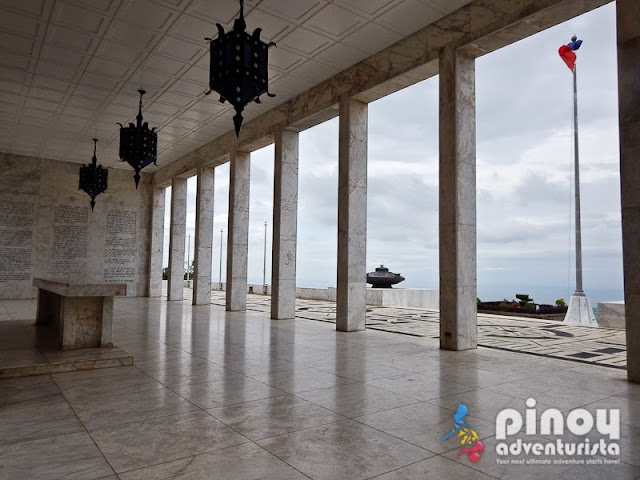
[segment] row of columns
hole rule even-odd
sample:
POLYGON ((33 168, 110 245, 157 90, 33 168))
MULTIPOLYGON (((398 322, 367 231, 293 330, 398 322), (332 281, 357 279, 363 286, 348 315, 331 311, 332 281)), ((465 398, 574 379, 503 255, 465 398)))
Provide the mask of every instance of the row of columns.
MULTIPOLYGON (((295 318, 295 310, 298 179, 298 133, 291 130, 282 130, 276 134, 275 148, 275 169, 273 221, 272 290, 272 318, 277 319, 295 318)), ((250 153, 235 150, 231 153, 230 164, 229 213, 228 221, 226 310, 231 311, 241 311, 246 310, 250 172, 250 153)), ((210 304, 212 286, 211 275, 213 235, 213 193, 215 176, 213 167, 200 167, 197 173, 196 216, 193 297, 193 305, 210 304)), ((186 223, 187 178, 177 177, 172 180, 170 232, 169 236, 168 301, 183 300, 186 223)), ((149 295, 156 298, 161 295, 162 285, 159 281, 161 269, 164 220, 164 188, 154 188, 152 223, 150 282, 149 295)))
MULTIPOLYGON (((441 342, 443 348, 459 350, 476 347, 475 208, 475 130, 474 59, 445 49, 441 58, 441 105, 440 204, 441 342)), ((368 105, 344 95, 339 104, 338 252, 336 330, 347 332, 365 329, 366 303, 367 163, 368 105)), ((289 319, 295 316, 298 181, 298 132, 284 128, 275 134, 271 319, 289 319)), ((232 151, 230 157, 229 212, 228 219, 226 308, 229 312, 246 310, 249 209, 250 152, 232 151)), ((210 304, 213 230, 213 197, 214 171, 211 166, 198 169, 195 242, 194 305, 210 304)), ((177 177, 172 180, 168 286, 168 300, 183 300, 183 292, 186 222, 186 179, 177 177)), ((165 209, 158 195, 154 208, 165 209)), ((151 294, 159 297, 160 291, 157 286, 151 294)))
MULTIPOLYGON (((475 59, 460 49, 444 46, 439 57, 440 92, 439 119, 440 138, 439 181, 440 347, 456 351, 477 347, 476 199, 475 59)), ((640 216, 640 85, 636 62, 640 55, 640 4, 634 0, 617 0, 623 254, 625 287, 628 372, 630 381, 640 382, 640 216)), ((367 105, 344 95, 340 100, 339 110, 338 260, 336 328, 340 331, 356 331, 365 329, 367 166, 367 105)), ((275 135, 275 155, 271 319, 293 318, 295 313, 298 176, 298 132, 282 129, 275 135)), ((226 310, 237 311, 246 309, 250 158, 249 152, 231 151, 226 302, 226 310)), ((211 255, 213 211, 213 168, 203 168, 198 171, 198 194, 196 240, 196 281, 194 287, 194 304, 209 303, 211 287, 211 255)), ((172 181, 168 300, 182 300, 186 204, 186 179, 177 178, 172 181)), ((154 233, 150 247, 157 258, 162 242, 154 233)), ((165 210, 160 188, 154 194, 155 209, 165 210)), ((163 216, 155 211, 151 221, 154 229, 163 227, 163 216)), ((156 282, 150 281, 150 295, 159 295, 160 288, 156 282)), ((152 268, 159 269, 158 260, 152 260, 152 268)))
MULTIPOLYGON (((441 111, 440 198, 441 329, 442 347, 456 350, 476 347, 475 206, 475 126, 474 59, 445 49, 441 58, 441 111)), ((336 329, 345 332, 365 329, 366 298, 367 160, 368 105, 344 95, 339 104, 338 254, 336 329)), ((298 132, 282 128, 275 136, 271 319, 295 318, 298 180, 298 132)), ((232 151, 230 157, 229 212, 228 221, 226 310, 231 311, 246 310, 249 212, 250 152, 232 151)), ((212 167, 203 167, 198 170, 196 207, 194 305, 210 304, 213 222, 213 197, 214 171, 212 167)), ((168 300, 183 300, 184 250, 186 226, 186 178, 174 178, 172 183, 169 255, 168 300)), ((156 200, 156 208, 164 208, 164 202, 156 200)))

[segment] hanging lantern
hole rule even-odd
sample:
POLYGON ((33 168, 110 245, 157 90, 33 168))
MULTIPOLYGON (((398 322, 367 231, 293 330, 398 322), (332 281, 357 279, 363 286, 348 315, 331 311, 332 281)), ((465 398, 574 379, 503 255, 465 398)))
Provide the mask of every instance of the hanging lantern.
POLYGON ((138 124, 129 123, 129 127, 124 127, 120 123, 120 140, 119 155, 121 160, 125 161, 133 167, 135 171, 134 179, 137 189, 140 179, 140 172, 143 168, 152 163, 156 164, 157 156, 157 133, 154 128, 149 130, 148 122, 143 123, 142 108, 142 97, 146 92, 143 90, 137 90, 140 94, 139 112, 136 118, 138 124))
POLYGON ((101 193, 106 192, 108 181, 108 171, 100 165, 97 165, 96 148, 98 140, 94 138, 94 152, 91 164, 88 164, 80 167, 79 176, 79 188, 88 194, 91 198, 91 208, 93 211, 95 204, 95 197, 101 193))
POLYGON ((240 0, 240 17, 235 20, 233 29, 226 34, 221 24, 216 24, 219 32, 218 36, 215 40, 207 38, 210 42, 210 89, 207 94, 215 91, 220 94, 220 102, 227 101, 235 107, 236 114, 233 118, 236 133, 238 137, 243 120, 241 113, 246 105, 251 101, 261 103, 259 97, 265 93, 271 97, 276 96, 268 92, 268 51, 271 46, 276 46, 272 41, 268 44, 260 40, 261 29, 257 28, 252 35, 246 32, 246 25, 243 14, 243 0, 240 0))

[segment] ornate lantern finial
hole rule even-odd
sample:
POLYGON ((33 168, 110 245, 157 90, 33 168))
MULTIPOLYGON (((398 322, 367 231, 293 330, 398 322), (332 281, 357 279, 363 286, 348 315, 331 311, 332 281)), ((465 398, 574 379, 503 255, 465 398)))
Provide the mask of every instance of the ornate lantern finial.
POLYGON ((235 20, 233 30, 226 33, 220 23, 216 24, 219 33, 217 39, 206 38, 210 43, 210 89, 207 94, 215 91, 220 94, 220 102, 229 101, 235 108, 236 114, 233 118, 237 137, 243 121, 241 113, 246 105, 251 101, 261 103, 259 97, 265 93, 271 97, 276 96, 268 92, 268 51, 271 46, 276 46, 272 41, 268 44, 260 40, 261 29, 257 28, 252 35, 246 32, 246 24, 244 19, 243 0, 240 0, 240 16, 235 20))
POLYGON ((81 167, 79 173, 79 188, 88 194, 91 198, 91 208, 93 211, 95 204, 95 197, 101 193, 106 192, 108 181, 108 170, 97 164, 96 149, 98 139, 94 139, 94 152, 91 164, 88 164, 81 167))
POLYGON ((156 165, 157 155, 157 133, 154 128, 149 130, 148 122, 143 123, 142 108, 142 97, 146 92, 142 89, 137 91, 140 93, 139 111, 136 117, 137 124, 129 123, 129 127, 124 127, 120 123, 120 140, 119 155, 121 160, 125 161, 133 167, 135 171, 134 177, 137 189, 140 178, 140 170, 152 163, 156 165))

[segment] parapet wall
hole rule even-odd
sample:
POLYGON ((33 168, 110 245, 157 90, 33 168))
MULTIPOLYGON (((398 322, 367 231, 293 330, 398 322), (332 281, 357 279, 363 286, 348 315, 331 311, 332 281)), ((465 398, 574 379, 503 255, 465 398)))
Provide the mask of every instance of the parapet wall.
MULTIPOLYGON (((433 310, 439 310, 439 291, 426 289, 404 289, 400 288, 384 289, 380 289, 366 288, 366 304, 373 306, 392 306, 424 309, 433 310)), ((336 287, 320 288, 296 287, 296 297, 302 299, 336 302, 336 287)), ((249 293, 259 294, 263 294, 263 285, 257 285, 249 284, 248 289, 249 293)), ((267 295, 271 295, 271 287, 267 285, 267 295)), ((214 284, 214 289, 217 289, 218 284, 214 284)))
POLYGON ((618 302, 598 302, 598 322, 599 326, 604 327, 620 329, 625 330, 625 305, 623 300, 618 302))

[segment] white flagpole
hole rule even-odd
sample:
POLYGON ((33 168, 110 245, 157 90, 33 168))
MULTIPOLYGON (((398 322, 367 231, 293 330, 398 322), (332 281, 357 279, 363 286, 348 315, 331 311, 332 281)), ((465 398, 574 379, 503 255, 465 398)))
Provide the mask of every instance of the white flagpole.
POLYGON ((581 221, 580 198, 579 164, 578 121, 577 83, 577 66, 574 66, 573 73, 574 116, 574 161, 575 195, 575 227, 576 261, 576 289, 574 295, 579 296, 584 296, 582 277, 582 258, 581 235, 581 221))

